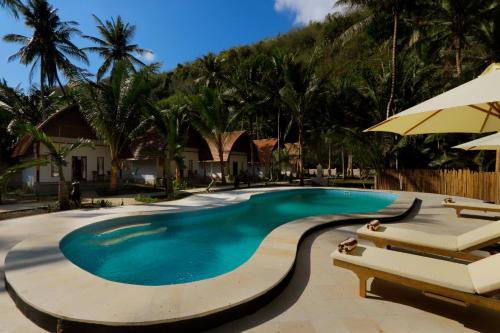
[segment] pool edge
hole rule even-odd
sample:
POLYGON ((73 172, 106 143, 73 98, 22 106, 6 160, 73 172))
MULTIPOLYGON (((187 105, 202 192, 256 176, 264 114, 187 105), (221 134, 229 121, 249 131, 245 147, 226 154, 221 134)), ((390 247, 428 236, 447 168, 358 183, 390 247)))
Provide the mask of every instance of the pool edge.
MULTIPOLYGON (((295 250, 290 252, 285 259, 289 264, 285 273, 278 279, 274 276, 269 286, 262 289, 261 293, 237 301, 222 308, 213 309, 189 318, 165 318, 165 321, 149 322, 96 322, 61 316, 33 305, 18 294, 10 282, 9 254, 6 259, 5 280, 7 290, 22 312, 29 318, 43 328, 55 331, 58 321, 62 319, 63 328, 67 331, 87 332, 114 331, 124 332, 149 331, 153 332, 168 329, 199 330, 217 326, 223 323, 251 313, 270 301, 286 287, 295 267, 298 248, 303 240, 312 233, 318 230, 335 226, 365 222, 370 219, 377 218, 386 223, 400 220, 418 208, 419 200, 414 197, 410 198, 402 198, 401 196, 390 205, 376 213, 348 215, 329 215, 305 218, 287 223, 277 228, 266 237, 257 251, 265 249, 266 241, 275 242, 280 236, 280 229, 287 231, 293 230, 298 238, 294 244, 290 244, 295 250)), ((236 272, 247 266, 246 262, 233 272, 236 272)), ((275 244, 270 244, 269 249, 273 249, 275 244)))

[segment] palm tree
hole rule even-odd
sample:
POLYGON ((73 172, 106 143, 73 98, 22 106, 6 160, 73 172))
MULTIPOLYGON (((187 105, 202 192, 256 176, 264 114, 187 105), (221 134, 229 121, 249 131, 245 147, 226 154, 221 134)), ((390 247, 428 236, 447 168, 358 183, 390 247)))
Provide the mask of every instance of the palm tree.
POLYGON ((165 190, 168 197, 172 192, 172 183, 170 179, 171 173, 170 167, 173 160, 176 164, 177 168, 176 176, 176 180, 179 181, 180 170, 184 169, 183 150, 187 139, 188 123, 186 108, 187 104, 184 98, 177 95, 173 95, 168 98, 161 100, 148 110, 148 117, 144 123, 145 126, 154 126, 161 135, 165 138, 165 142, 162 148, 162 154, 164 158, 163 175, 163 179, 165 179, 165 190))
POLYGON ((0 0, 0 8, 3 8, 10 11, 17 19, 18 16, 18 11, 21 4, 19 0, 0 0))
POLYGON ((487 64, 496 62, 500 62, 500 9, 499 12, 492 20, 483 20, 475 27, 474 31, 474 35, 475 39, 479 41, 482 47, 483 51, 483 58, 487 64))
POLYGON ((319 105, 321 95, 325 92, 324 87, 326 80, 326 76, 321 78, 314 72, 314 63, 317 57, 313 54, 309 62, 305 63, 296 59, 294 55, 288 55, 283 64, 283 72, 285 85, 280 91, 281 98, 284 105, 292 115, 298 127, 299 143, 299 172, 300 186, 304 185, 303 171, 304 149, 304 120, 305 114, 314 110, 319 105))
POLYGON ((118 174, 120 163, 120 156, 125 149, 137 135, 137 131, 141 120, 146 111, 150 107, 149 98, 152 89, 149 78, 152 69, 147 67, 134 73, 125 61, 117 63, 114 67, 109 80, 94 82, 90 82, 82 79, 77 86, 76 94, 83 111, 99 137, 110 146, 111 168, 110 191, 115 192, 117 188, 118 174))
POLYGON ((93 147, 91 141, 82 138, 78 139, 74 143, 66 145, 58 145, 49 138, 46 134, 30 124, 24 124, 21 129, 22 133, 32 136, 34 140, 44 145, 48 150, 47 156, 49 161, 55 165, 59 177, 58 190, 58 194, 59 210, 65 210, 69 208, 68 191, 64 173, 64 168, 67 164, 66 158, 70 153, 83 147, 93 147))
POLYGON ((219 161, 221 173, 222 184, 226 184, 225 174, 224 157, 223 159, 226 134, 236 118, 237 114, 228 104, 223 95, 220 91, 207 88, 203 88, 199 94, 192 97, 191 102, 192 111, 191 121, 194 126, 202 135, 205 139, 212 142, 216 145, 219 157, 219 161))
POLYGON ((107 20, 104 22, 95 15, 93 16, 97 23, 97 28, 101 38, 86 35, 82 36, 98 46, 84 48, 83 50, 98 53, 104 60, 96 75, 98 81, 111 69, 119 62, 123 62, 128 65, 131 69, 135 69, 134 65, 142 67, 147 65, 137 58, 134 53, 140 56, 154 53, 149 50, 141 48, 136 44, 131 44, 131 41, 135 34, 136 30, 136 26, 124 22, 120 16, 116 19, 107 20))
POLYGON ((227 82, 223 66, 223 60, 217 56, 212 53, 208 53, 208 54, 199 59, 198 60, 198 77, 196 80, 196 82, 202 83, 205 88, 215 89, 223 84, 221 83, 227 82))
MULTIPOLYGON (((248 131, 251 138, 255 137, 254 128, 255 130, 255 120, 258 116, 258 112, 262 109, 265 104, 269 104, 272 98, 272 94, 268 94, 267 87, 263 87, 266 76, 265 69, 266 62, 268 59, 264 56, 259 55, 244 59, 236 58, 229 70, 231 76, 225 81, 230 82, 231 88, 226 91, 225 95, 229 96, 235 101, 240 114, 248 123, 248 131)), ((252 171, 252 177, 255 176, 255 170, 253 142, 250 139, 250 160, 252 171)))
POLYGON ((396 98, 396 83, 398 76, 398 69, 397 65, 398 55, 398 43, 401 17, 405 14, 413 12, 422 5, 416 1, 394 0, 339 0, 338 4, 351 6, 352 7, 368 7, 372 12, 372 16, 366 17, 362 17, 362 21, 358 24, 353 25, 351 29, 348 29, 348 33, 340 37, 341 41, 345 39, 345 35, 352 35, 352 32, 357 32, 359 28, 371 22, 372 17, 374 15, 378 12, 389 13, 392 17, 393 22, 391 42, 391 80, 389 97, 386 109, 386 119, 395 112, 394 107, 394 102, 396 98))
POLYGON ((6 41, 21 44, 22 46, 19 51, 8 58, 9 62, 18 59, 21 64, 27 65, 31 64, 30 81, 35 69, 39 68, 40 82, 41 106, 42 114, 45 114, 45 85, 52 87, 58 84, 66 97, 66 92, 60 80, 59 71, 62 71, 66 76, 71 76, 82 71, 70 61, 70 57, 88 64, 88 59, 85 53, 74 44, 70 39, 75 35, 80 35, 81 33, 77 27, 79 23, 72 21, 61 21, 56 10, 45 0, 30 0, 26 5, 22 5, 19 9, 25 20, 25 25, 34 31, 31 37, 15 34, 7 34, 2 38, 6 41))
POLYGON ((463 51, 470 43, 473 33, 482 22, 477 17, 490 18, 498 7, 498 2, 490 0, 477 0, 473 1, 465 0, 441 0, 436 8, 432 11, 432 16, 426 25, 430 31, 433 40, 444 46, 444 49, 452 49, 454 52, 456 72, 459 77, 462 73, 463 51), (475 12, 475 16, 470 14, 475 12))
MULTIPOLYGON (((44 116, 40 111, 40 93, 36 88, 32 87, 28 93, 25 93, 23 89, 19 87, 15 88, 10 87, 4 79, 0 83, 0 110, 4 110, 13 116, 13 120, 9 127, 16 127, 16 123, 22 123, 27 122, 33 124, 38 124, 45 120, 43 117, 44 116)), ((55 102, 52 96, 47 96, 45 101, 46 109, 45 115, 46 117, 55 111, 54 106, 55 102)))

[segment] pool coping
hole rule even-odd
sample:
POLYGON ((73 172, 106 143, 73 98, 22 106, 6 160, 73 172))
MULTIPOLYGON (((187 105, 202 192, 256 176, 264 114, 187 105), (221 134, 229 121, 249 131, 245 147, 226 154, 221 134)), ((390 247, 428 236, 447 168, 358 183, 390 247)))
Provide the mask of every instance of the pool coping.
MULTIPOLYGON (((44 329, 54 330, 58 322, 69 330, 82 331, 86 328, 94 332, 100 329, 109 331, 113 328, 129 331, 151 329, 208 327, 208 322, 214 326, 228 319, 235 319, 234 313, 247 314, 280 291, 293 271, 299 244, 309 233, 319 229, 345 224, 362 223, 375 217, 387 223, 402 218, 415 208, 417 201, 414 196, 398 193, 399 197, 389 206, 377 212, 368 214, 341 214, 309 217, 289 222, 273 230, 264 240, 251 258, 235 270, 213 278, 184 284, 153 286, 132 285, 105 280, 81 269, 69 261, 59 249, 59 241, 70 232, 90 224, 131 215, 122 213, 82 220, 47 236, 30 238, 14 246, 5 258, 5 278, 7 290, 23 313, 44 329), (41 251, 51 259, 38 265, 29 265, 41 251)), ((261 192, 239 194, 226 205, 248 200, 253 195, 261 192)), ((148 215, 165 213, 165 211, 142 211, 133 215, 148 215)), ((288 190, 291 188, 273 189, 274 190, 288 190)), ((382 193, 394 193, 385 191, 375 191, 382 193)))

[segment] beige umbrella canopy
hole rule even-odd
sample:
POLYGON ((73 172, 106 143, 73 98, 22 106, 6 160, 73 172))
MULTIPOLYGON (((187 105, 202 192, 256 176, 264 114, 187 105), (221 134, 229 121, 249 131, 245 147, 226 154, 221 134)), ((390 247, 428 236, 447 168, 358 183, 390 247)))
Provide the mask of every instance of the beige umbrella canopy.
POLYGON ((439 133, 484 133, 500 131, 500 65, 494 64, 489 66, 481 76, 464 84, 395 115, 380 123, 365 131, 376 131, 391 132, 403 135, 439 133))
POLYGON ((480 138, 463 144, 458 145, 452 148, 468 150, 500 150, 500 133, 495 133, 495 134, 480 138))

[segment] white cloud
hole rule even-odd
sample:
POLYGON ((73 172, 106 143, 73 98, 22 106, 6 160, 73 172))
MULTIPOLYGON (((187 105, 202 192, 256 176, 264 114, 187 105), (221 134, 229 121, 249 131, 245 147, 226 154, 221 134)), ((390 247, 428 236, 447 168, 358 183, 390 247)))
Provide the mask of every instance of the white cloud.
POLYGON ((142 58, 145 60, 149 62, 153 62, 155 59, 155 54, 152 52, 146 52, 142 54, 141 57, 142 58))
POLYGON ((292 12, 295 16, 295 24, 306 24, 312 21, 322 21, 326 15, 339 10, 335 6, 336 0, 275 0, 274 7, 276 11, 281 12, 292 12))

